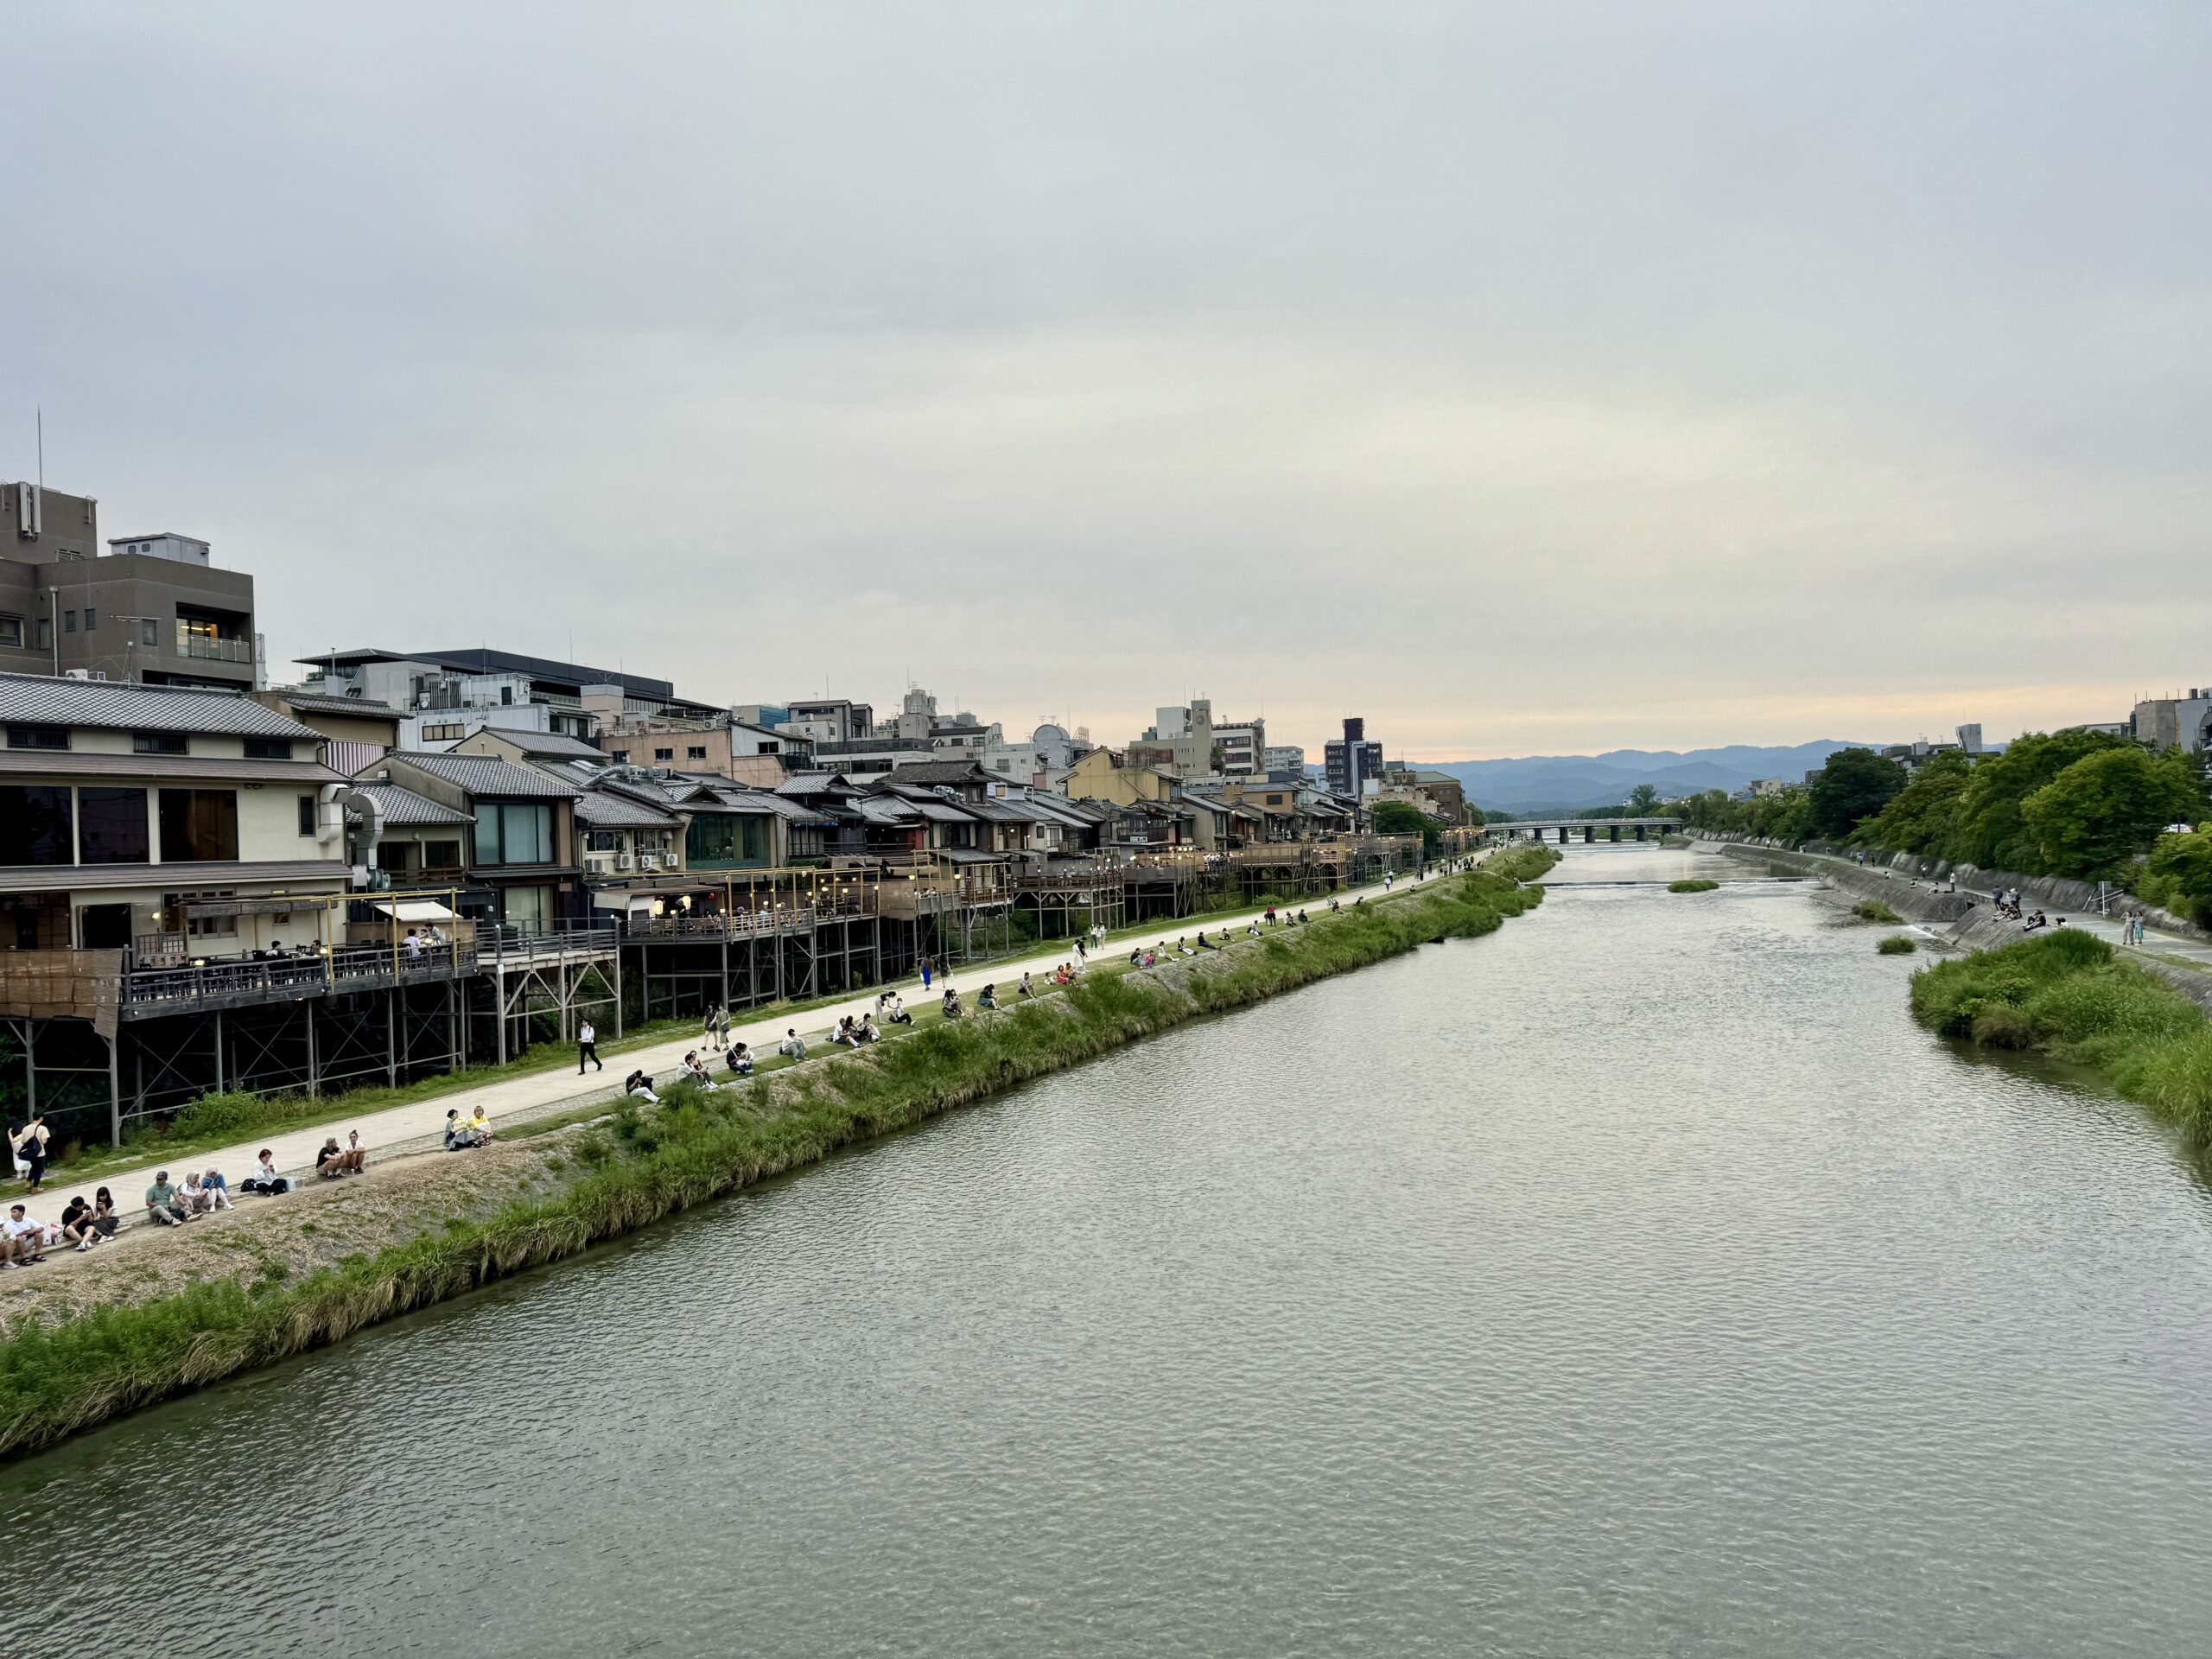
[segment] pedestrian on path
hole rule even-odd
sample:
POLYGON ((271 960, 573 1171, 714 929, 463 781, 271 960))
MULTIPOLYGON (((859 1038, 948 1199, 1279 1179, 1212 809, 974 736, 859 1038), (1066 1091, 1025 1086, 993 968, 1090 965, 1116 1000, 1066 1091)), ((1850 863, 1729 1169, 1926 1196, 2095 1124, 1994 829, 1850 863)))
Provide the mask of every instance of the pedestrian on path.
POLYGON ((726 1046, 727 1016, 719 1002, 711 1006, 705 1015, 702 1035, 708 1046, 719 1053, 726 1046))
POLYGON ((930 957, 925 954, 920 958, 919 968, 922 987, 925 992, 931 988, 932 972, 932 963, 930 957))
POLYGON ((35 1113, 14 1141, 14 1151, 24 1167, 28 1192, 36 1193, 41 1191, 50 1133, 45 1123, 43 1115, 35 1113))
POLYGON ((585 1020, 579 1027, 579 1076, 584 1075, 586 1061, 603 1072, 604 1067, 597 1054, 595 1028, 588 1020, 585 1020))

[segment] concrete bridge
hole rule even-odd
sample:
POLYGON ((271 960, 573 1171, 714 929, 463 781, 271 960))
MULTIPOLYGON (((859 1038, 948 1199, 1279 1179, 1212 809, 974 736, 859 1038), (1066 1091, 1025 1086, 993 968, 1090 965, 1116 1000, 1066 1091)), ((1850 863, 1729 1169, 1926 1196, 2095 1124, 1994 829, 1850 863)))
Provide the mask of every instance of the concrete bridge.
POLYGON ((1577 831, 1586 845, 1602 839, 1613 843, 1624 839, 1623 831, 1633 830, 1632 839, 1637 842, 1681 830, 1684 821, 1677 817, 1643 817, 1595 820, 1574 818, 1520 821, 1490 825, 1490 830, 1509 840, 1543 840, 1554 831, 1560 844, 1567 844, 1577 831))

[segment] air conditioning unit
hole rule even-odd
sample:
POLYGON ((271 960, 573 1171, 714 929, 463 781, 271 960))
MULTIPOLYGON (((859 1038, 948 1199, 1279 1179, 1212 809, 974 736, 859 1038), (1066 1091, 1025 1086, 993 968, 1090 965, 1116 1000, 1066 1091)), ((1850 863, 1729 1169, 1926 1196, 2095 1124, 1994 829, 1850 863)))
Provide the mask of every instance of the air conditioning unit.
POLYGON ((584 866, 588 874, 605 875, 612 873, 613 863, 610 858, 602 855, 587 855, 584 866))
POLYGON ((661 861, 659 855, 648 854, 638 855, 639 868, 646 871, 656 871, 660 868, 661 861))
POLYGON ((90 670, 79 668, 65 670, 63 677, 79 681, 88 681, 93 677, 90 670))
POLYGON ((614 868, 620 871, 629 871, 633 868, 634 861, 632 855, 625 853, 615 855, 613 859, 614 868))

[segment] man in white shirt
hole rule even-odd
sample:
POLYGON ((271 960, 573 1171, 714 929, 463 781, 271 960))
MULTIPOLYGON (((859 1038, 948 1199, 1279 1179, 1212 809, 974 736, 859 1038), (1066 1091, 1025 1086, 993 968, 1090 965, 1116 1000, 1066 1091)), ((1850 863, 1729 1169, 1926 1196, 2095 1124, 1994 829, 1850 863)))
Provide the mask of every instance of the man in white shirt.
POLYGON ((28 1216, 24 1205, 17 1204, 11 1207, 5 1226, 5 1254, 0 1260, 7 1267, 16 1268, 43 1260, 44 1224, 28 1216))
POLYGON ((578 1032, 579 1052, 579 1075, 583 1076, 587 1061, 603 1072, 604 1067, 596 1052, 596 1029, 588 1019, 580 1025, 578 1032))

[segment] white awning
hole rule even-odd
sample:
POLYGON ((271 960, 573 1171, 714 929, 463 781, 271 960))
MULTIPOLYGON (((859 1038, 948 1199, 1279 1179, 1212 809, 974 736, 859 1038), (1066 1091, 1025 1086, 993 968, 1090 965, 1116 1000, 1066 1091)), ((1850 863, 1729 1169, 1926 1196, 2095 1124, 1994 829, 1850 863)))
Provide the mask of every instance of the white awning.
POLYGON ((454 912, 442 902, 431 899, 410 899, 396 900, 374 900, 374 908, 400 922, 410 923, 452 921, 457 919, 454 912))

